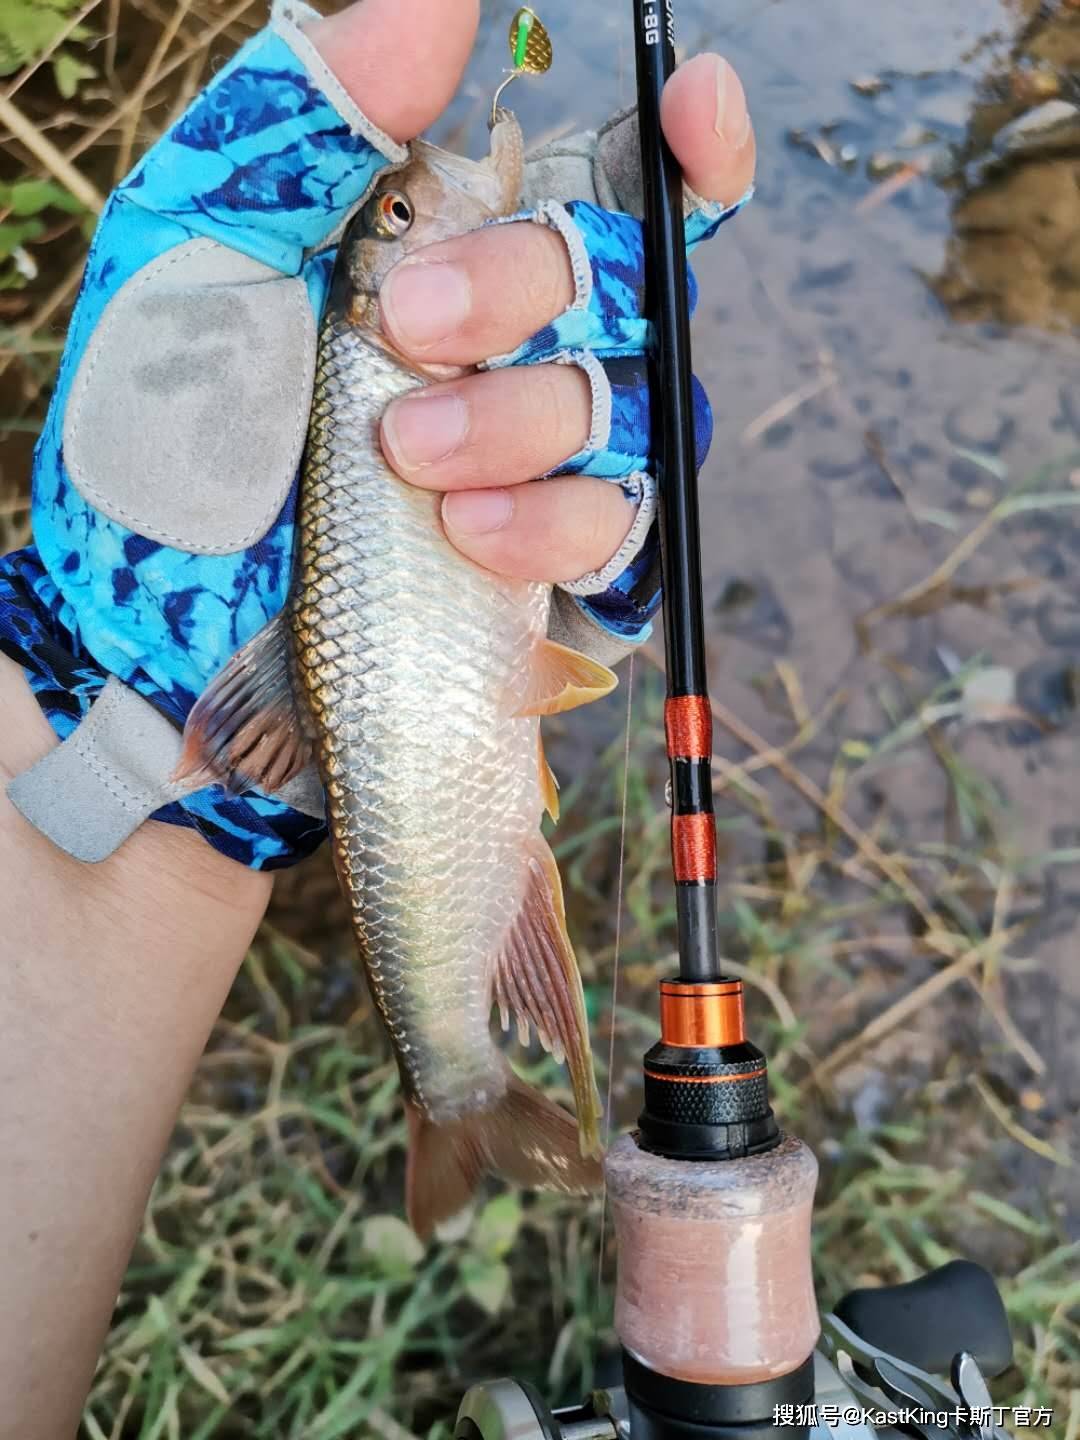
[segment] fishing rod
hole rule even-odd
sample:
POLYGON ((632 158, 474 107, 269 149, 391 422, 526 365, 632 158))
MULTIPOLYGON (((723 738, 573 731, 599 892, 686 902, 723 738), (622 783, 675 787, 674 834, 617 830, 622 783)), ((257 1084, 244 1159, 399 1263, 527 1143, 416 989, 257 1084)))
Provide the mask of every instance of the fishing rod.
POLYGON ((670 773, 672 875, 676 898, 678 975, 660 982, 660 1039, 643 1058, 644 1103, 636 1131, 617 1140, 604 1163, 618 1246, 615 1327, 622 1349, 622 1384, 595 1391, 580 1405, 553 1411, 531 1387, 507 1379, 472 1387, 459 1408, 455 1440, 810 1440, 866 1440, 897 1431, 931 1440, 1007 1440, 985 1382, 1011 1364, 1012 1346, 1004 1307, 991 1276, 977 1265, 957 1260, 907 1285, 852 1291, 832 1313, 820 1318, 813 1287, 809 1234, 818 1162, 799 1138, 781 1133, 770 1105, 766 1057, 745 1035, 742 981, 723 975, 716 921, 717 866, 712 793, 712 719, 708 693, 691 380, 691 353, 681 170, 661 131, 659 98, 676 64, 673 0, 632 0, 644 201, 645 297, 652 338, 649 377, 658 495, 667 687, 665 731, 670 773))

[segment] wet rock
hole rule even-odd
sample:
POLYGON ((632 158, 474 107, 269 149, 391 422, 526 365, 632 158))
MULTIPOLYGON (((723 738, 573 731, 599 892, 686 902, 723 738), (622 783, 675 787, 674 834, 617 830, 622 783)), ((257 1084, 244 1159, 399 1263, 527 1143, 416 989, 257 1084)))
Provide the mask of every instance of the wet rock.
POLYGON ((1058 549, 1049 543, 1044 543, 1036 546, 1025 554, 1025 568, 1028 573, 1052 580, 1063 580, 1070 572, 1070 567, 1058 549))
POLYGON ((1068 647, 1080 654, 1080 599, 1069 597, 1046 597, 1036 608, 1036 622, 1040 636, 1046 644, 1058 647, 1068 647))
POLYGON ((946 437, 953 445, 966 449, 993 455, 999 454, 1015 432, 1015 422, 1011 416, 1002 414, 997 398, 983 393, 963 404, 953 408, 946 417, 945 428, 946 437))
POLYGON ((935 143, 939 138, 937 132, 922 124, 914 123, 906 126, 897 139, 896 144, 898 149, 917 149, 935 143))
POLYGON ((996 154, 1003 156, 1017 154, 1050 148, 1055 149, 1064 148, 1080 141, 1080 108, 1064 99, 1050 99, 1021 115, 997 132, 991 144, 996 154))
MULTIPOLYGON (((1028 53, 1033 60, 1046 63, 1064 73, 1080 71, 1080 28, 1072 18, 1071 23, 1047 24, 1032 39, 1028 47, 1028 53)), ((1074 0, 1064 0, 1065 8, 1074 11, 1078 8, 1074 0)))
POLYGON ((1080 195, 1073 166, 1061 163, 1018 166, 1000 179, 966 196, 954 209, 954 226, 957 233, 996 231, 1024 237, 1042 254, 1058 256, 1080 232, 1080 195))
POLYGON ((1080 325, 1080 285, 1056 292, 1057 307, 1057 320, 1060 325, 1074 327, 1080 325))
POLYGON ((838 148, 823 134, 810 132, 800 129, 792 129, 787 132, 787 141, 792 147, 814 156, 834 168, 838 162, 838 148))
POLYGON ((792 146, 814 156, 833 168, 849 168, 857 162, 858 152, 855 140, 868 140, 869 133, 864 126, 840 120, 821 125, 815 130, 792 129, 787 132, 787 141, 792 146), (849 138, 843 139, 840 131, 849 138))
POLYGON ((824 430, 814 436, 807 462, 808 472, 818 478, 826 480, 841 480, 856 475, 867 466, 869 459, 867 448, 863 437, 840 428, 833 430, 824 430))
POLYGON ((853 79, 849 83, 852 89, 858 94, 865 97, 872 98, 891 88, 890 82, 878 75, 870 75, 853 79))
POLYGON ((1061 79, 1056 69, 1046 65, 1023 65, 1017 67, 1009 77, 1009 90, 1014 99, 1029 104, 1057 97, 1060 93, 1061 79))
POLYGON ((752 581, 733 576, 724 586, 713 606, 715 614, 726 614, 755 603, 758 597, 758 588, 752 581))
POLYGON ((733 576, 725 582, 712 608, 719 629, 725 633, 735 635, 773 653, 786 654, 791 647, 792 624, 770 581, 762 576, 733 576))
POLYGON ((1056 261, 1056 269, 1059 279, 1073 286, 1080 286, 1080 233, 1076 233, 1071 239, 1067 241, 1056 261))
MULTIPOLYGON (((1059 395, 1062 417, 1071 429, 1074 435, 1080 437, 1080 386, 1074 386, 1062 385, 1059 390, 1059 395)), ((1078 262, 1080 262, 1080 250, 1078 250, 1078 262)))
POLYGON ((1011 234, 979 233, 966 236, 959 256, 954 257, 953 287, 940 291, 947 302, 957 305, 967 318, 996 319, 1005 324, 1048 327, 1059 322, 1054 290, 1037 249, 1026 238, 1011 234))
POLYGON ((1016 699, 1021 708, 1032 716, 1042 733, 1061 729, 1075 720, 1080 706, 1080 664, 1046 659, 1033 663, 1017 676, 1016 699))
POLYGON ((795 432, 795 425, 790 421, 784 420, 767 427, 762 436, 762 442, 765 447, 771 449, 782 449, 789 443, 795 432))
MULTIPOLYGON (((1075 161, 1055 160, 1040 164, 1027 164, 1019 170, 1013 196, 1023 207, 1022 214, 1027 222, 1025 232, 1044 256, 1055 265, 1067 246, 1076 240, 1080 227, 1080 168, 1075 161)), ((1075 140, 1080 147, 1080 130, 1075 140)))
POLYGON ((813 265, 803 262, 794 289, 799 290, 808 290, 837 287, 849 281, 855 273, 855 263, 852 259, 833 264, 813 265))
POLYGON ((866 163, 866 174, 870 179, 878 182, 889 178, 904 168, 908 162, 899 158, 894 153, 883 151, 872 152, 866 163))

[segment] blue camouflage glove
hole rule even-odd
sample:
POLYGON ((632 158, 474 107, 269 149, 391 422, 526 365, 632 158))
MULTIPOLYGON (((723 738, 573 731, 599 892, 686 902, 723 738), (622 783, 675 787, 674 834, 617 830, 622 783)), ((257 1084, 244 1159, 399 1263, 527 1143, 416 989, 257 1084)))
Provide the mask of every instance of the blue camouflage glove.
MULTIPOLYGON (((289 587, 300 459, 310 400, 317 328, 342 226, 382 171, 408 156, 360 112, 297 25, 314 13, 285 4, 267 28, 248 42, 111 196, 94 239, 45 426, 35 452, 32 514, 35 545, 0 560, 0 649, 23 666, 49 722, 101 788, 102 803, 126 814, 128 830, 80 848, 67 838, 65 817, 41 820, 41 803, 11 795, 26 816, 80 858, 101 858, 145 817, 196 828, 217 850, 254 869, 275 869, 308 855, 326 835, 316 786, 277 796, 226 793, 219 785, 181 794, 161 768, 159 736, 127 764, 113 714, 149 732, 164 719, 178 731, 199 694, 230 656, 282 608, 289 587)), ((641 228, 637 221, 587 202, 543 203, 533 217, 562 231, 571 249, 579 288, 572 308, 520 350, 491 364, 531 364, 557 357, 584 367, 593 384, 594 429, 586 449, 559 469, 615 479, 639 505, 638 521, 611 564, 563 589, 588 626, 623 647, 641 640, 660 601, 643 350, 641 228)), ((735 210, 694 209, 687 236, 698 241, 735 210)), ((712 429, 706 400, 697 388, 699 461, 712 429)))
MULTIPOLYGON (((641 222, 633 216, 579 200, 566 203, 543 201, 534 209, 492 223, 532 220, 558 231, 568 247, 576 295, 568 310, 511 353, 490 359, 486 368, 554 363, 576 364, 584 370, 592 390, 592 431, 584 448, 552 473, 588 475, 618 482, 638 508, 637 520, 619 551, 601 570, 559 587, 572 596, 583 616, 628 646, 646 639, 661 602, 659 546, 655 514, 655 459, 650 455, 651 429, 648 380, 645 358, 648 325, 642 315, 644 288, 644 248, 641 222)), ((688 252, 711 235, 744 204, 746 198, 727 208, 694 200, 685 224, 688 252)), ((707 455, 712 435, 712 414, 704 389, 694 376, 693 393, 696 460, 699 470, 707 455)), ((688 273, 690 314, 697 304, 697 286, 692 271, 688 273)), ((580 634, 574 637, 586 651, 591 648, 580 634)), ((622 136, 623 143, 637 144, 632 134, 622 136)))
MULTIPOLYGON (((42 706, 61 739, 73 733, 111 673, 180 726, 204 686, 235 650, 282 607, 288 586, 294 535, 296 482, 313 374, 316 318, 324 303, 333 257, 326 244, 386 165, 403 163, 407 152, 369 125, 285 11, 247 43, 110 197, 91 247, 47 419, 35 452, 32 501, 34 548, 7 557, 0 571, 0 647, 23 665, 42 706), (266 381, 266 347, 288 345, 288 392, 266 381), (183 435, 168 412, 176 405, 187 415, 188 433, 183 435), (239 427, 245 444, 230 452, 221 442, 239 427), (133 368, 120 363, 131 345, 139 358, 133 368)), ((199 829, 217 849, 253 868, 271 868, 310 853, 324 836, 323 822, 274 797, 229 795, 215 785, 169 803, 154 818, 199 829)))

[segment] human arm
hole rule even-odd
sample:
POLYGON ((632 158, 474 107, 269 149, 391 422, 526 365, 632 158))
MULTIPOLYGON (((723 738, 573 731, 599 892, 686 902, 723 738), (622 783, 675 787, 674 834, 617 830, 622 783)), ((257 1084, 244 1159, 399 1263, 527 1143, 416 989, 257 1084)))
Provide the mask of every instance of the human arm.
POLYGON ((157 824, 143 825, 111 858, 92 868, 73 860, 26 823, 4 794, 5 781, 58 742, 18 667, 0 655, 0 1086, 0 1435, 3 1440, 52 1440, 73 1434, 151 1185, 195 1065, 270 896, 271 876, 235 864, 211 848, 192 830, 157 824))

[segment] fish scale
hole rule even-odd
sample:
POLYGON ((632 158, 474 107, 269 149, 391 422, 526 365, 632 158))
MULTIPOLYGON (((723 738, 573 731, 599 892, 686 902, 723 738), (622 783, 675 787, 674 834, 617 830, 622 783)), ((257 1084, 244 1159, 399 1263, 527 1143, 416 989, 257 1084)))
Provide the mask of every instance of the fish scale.
POLYGON ((389 401, 422 383, 414 373, 344 320, 331 316, 324 327, 316 376, 310 448, 301 487, 299 568, 291 614, 297 669, 314 715, 333 718, 316 726, 316 751, 326 783, 335 851, 375 1000, 393 1039, 405 1049, 403 1066, 412 1095, 434 1115, 500 1091, 503 1072, 490 1034, 491 962, 521 903, 525 885, 525 840, 539 828, 542 805, 535 777, 536 718, 513 718, 501 700, 523 692, 531 638, 546 630, 549 587, 499 579, 462 558, 441 533, 437 496, 405 486, 388 468, 377 443, 377 421, 389 401))
POLYGON ((297 521, 298 551, 287 609, 236 653, 191 710, 179 775, 276 790, 299 773, 313 752, 323 785, 336 864, 375 1004, 387 1028, 403 1080, 410 1138, 406 1183, 409 1217, 421 1235, 466 1204, 486 1170, 522 1183, 577 1191, 600 1183, 598 1115, 582 986, 566 928, 558 869, 539 827, 544 806, 555 810, 554 783, 539 745, 539 717, 606 694, 616 681, 606 667, 546 639, 551 587, 494 575, 461 556, 442 533, 439 497, 399 480, 382 456, 378 424, 388 404, 433 380, 405 363, 382 334, 376 296, 389 269, 416 249, 518 208, 523 147, 516 120, 500 111, 487 161, 471 162, 416 141, 411 162, 373 195, 340 242, 320 338, 297 521), (491 1034, 492 1005, 568 1062, 579 1122, 515 1075, 491 1034))

